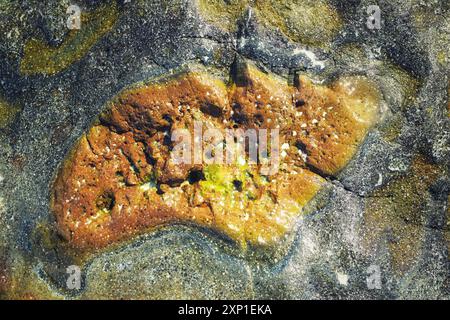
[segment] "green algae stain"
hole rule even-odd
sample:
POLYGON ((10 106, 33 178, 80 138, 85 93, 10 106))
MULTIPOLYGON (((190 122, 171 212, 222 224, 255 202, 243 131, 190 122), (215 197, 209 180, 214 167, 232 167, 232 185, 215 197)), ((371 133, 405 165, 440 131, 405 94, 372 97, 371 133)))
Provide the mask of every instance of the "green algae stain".
POLYGON ((319 0, 290 0, 281 2, 277 0, 255 0, 255 6, 261 16, 273 26, 278 28, 292 40, 308 45, 325 46, 333 39, 342 26, 342 22, 336 10, 330 6, 325 1, 319 0))
POLYGON ((252 7, 252 14, 255 14, 262 23, 272 28, 280 29, 289 39, 309 45, 313 45, 324 46, 333 39, 342 26, 342 21, 336 10, 324 1, 298 0, 289 0, 281 2, 278 0, 259 0, 247 1, 231 0, 227 1, 221 0, 199 0, 199 10, 201 15, 209 22, 219 27, 228 31, 235 31, 238 19, 243 16, 244 12, 248 7, 252 7))
POLYGON ((20 110, 16 107, 12 105, 9 104, 0 97, 0 129, 4 129, 10 124, 11 124, 20 110))
POLYGON ((20 70, 23 75, 34 75, 38 74, 51 75, 59 73, 84 56, 97 41, 105 34, 111 30, 118 18, 118 11, 116 3, 114 2, 108 5, 103 5, 93 12, 87 13, 82 13, 80 30, 71 30, 62 44, 57 47, 53 47, 42 41, 34 38, 30 39, 26 44, 24 50, 24 54, 20 64, 20 70))
POLYGON ((247 173, 248 166, 244 164, 245 165, 238 165, 236 170, 234 170, 229 167, 221 165, 216 164, 212 164, 205 167, 203 171, 206 180, 200 182, 200 186, 203 193, 212 193, 226 194, 230 193, 235 190, 234 180, 243 183, 249 180, 247 173))
POLYGON ((204 181, 200 181, 200 185, 203 191, 215 191, 221 193, 227 193, 232 191, 233 187, 232 182, 228 173, 225 169, 218 165, 211 165, 204 168, 204 173, 206 180, 204 181))
POLYGON ((209 22, 219 27, 228 31, 235 31, 237 26, 237 21, 243 13, 249 2, 248 0, 231 0, 227 1, 221 0, 199 0, 198 5, 199 10, 201 15, 209 22))

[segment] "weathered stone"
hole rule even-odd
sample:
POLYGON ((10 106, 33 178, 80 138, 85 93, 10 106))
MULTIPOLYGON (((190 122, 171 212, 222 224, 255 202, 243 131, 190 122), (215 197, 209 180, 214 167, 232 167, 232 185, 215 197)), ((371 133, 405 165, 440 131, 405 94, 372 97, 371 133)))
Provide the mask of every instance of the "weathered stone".
POLYGON ((237 259, 226 255, 217 248, 212 247, 200 239, 196 233, 188 230, 177 230, 177 232, 164 232, 151 242, 128 246, 118 251, 100 255, 89 263, 85 271, 87 285, 81 298, 90 299, 218 299, 252 298, 253 294, 251 278, 248 267, 237 259), (208 282, 208 286, 203 285, 208 282))
POLYGON ((28 75, 43 74, 50 75, 55 74, 65 69, 85 55, 101 36, 111 30, 115 23, 118 17, 118 11, 114 1, 109 5, 105 5, 99 8, 94 12, 81 15, 81 22, 84 26, 78 30, 71 30, 62 43, 56 47, 49 45, 41 40, 37 39, 29 39, 24 48, 24 55, 21 61, 20 68, 21 73, 28 75))
POLYGON ((94 125, 80 140, 64 165, 55 182, 52 206, 57 218, 59 228, 65 238, 77 248, 101 247, 143 232, 152 227, 173 222, 190 222, 213 228, 246 246, 247 241, 255 246, 279 242, 292 227, 293 220, 324 183, 323 178, 307 169, 312 168, 327 175, 335 174, 350 160, 363 138, 379 117, 379 93, 362 77, 340 79, 332 88, 315 85, 305 76, 300 76, 296 87, 291 87, 273 75, 265 74, 250 64, 240 71, 241 83, 234 83, 228 87, 218 78, 208 75, 205 71, 191 72, 128 90, 120 94, 100 117, 99 123, 94 125), (231 165, 171 164, 171 145, 167 140, 177 128, 188 128, 193 132, 195 120, 216 128, 279 128, 281 135, 279 145, 286 146, 281 152, 280 172, 267 177, 267 183, 262 181, 257 167, 235 163, 231 165), (204 181, 189 181, 189 174, 203 170, 204 181), (256 189, 252 197, 232 185, 237 180, 245 190, 256 189), (194 206, 190 199, 200 192, 204 202, 194 206), (203 106, 216 106, 218 112, 212 113, 203 106), (164 189, 157 188, 163 183, 164 189))
POLYGON ((17 107, 10 104, 9 104, 0 97, 0 129, 5 129, 8 125, 12 123, 16 116, 19 111, 17 107))
POLYGON ((367 201, 364 222, 366 230, 365 242, 368 250, 376 250, 375 246, 379 243, 380 237, 385 237, 388 242, 389 249, 391 254, 394 268, 398 272, 406 272, 411 266, 416 259, 420 251, 419 248, 423 244, 424 230, 423 226, 426 224, 426 217, 422 213, 421 207, 425 205, 424 199, 430 187, 436 180, 439 175, 444 173, 443 169, 428 163, 424 158, 415 158, 412 167, 412 172, 406 176, 389 182, 386 186, 375 191, 367 201), (386 212, 392 212, 388 216, 386 212))
MULTIPOLYGON (((69 30, 66 26, 68 1, 0 1, 0 288, 2 299, 164 298, 367 299, 449 299, 449 198, 448 194, 449 130, 449 73, 450 11, 445 1, 332 1, 328 0, 244 1, 186 0, 76 1, 82 12, 81 30, 69 30), (152 86, 148 79, 166 80, 189 74, 181 66, 204 65, 208 78, 219 78, 219 82, 204 85, 225 93, 228 102, 222 106, 248 127, 283 125, 288 119, 295 128, 305 123, 303 130, 282 132, 285 155, 280 175, 295 167, 298 188, 291 188, 292 183, 284 183, 286 198, 300 200, 292 228, 267 228, 267 232, 256 231, 268 225, 254 222, 245 229, 236 210, 230 215, 239 226, 237 232, 227 228, 228 209, 217 205, 222 192, 237 191, 253 199, 256 191, 247 181, 234 181, 243 172, 214 167, 196 169, 180 189, 190 168, 169 163, 150 169, 160 171, 160 182, 152 174, 160 199, 180 190, 193 195, 187 207, 200 207, 196 215, 206 218, 199 224, 186 219, 133 232, 98 251, 78 250, 57 233, 54 212, 50 206, 54 179, 71 149, 74 156, 91 134, 97 153, 113 135, 126 136, 120 129, 125 122, 117 121, 115 130, 105 119, 93 122, 104 110, 128 110, 117 100, 132 86, 136 92, 152 86), (361 125, 347 108, 319 119, 322 96, 329 101, 336 100, 339 79, 348 79, 378 90, 369 90, 360 103, 370 107, 366 116, 370 130, 361 125), (235 243, 250 243, 250 230, 259 235, 286 233, 287 239, 273 245, 249 245, 245 251, 235 243), (346 141, 358 140, 358 148, 321 141, 321 132, 334 133, 328 121, 351 134, 335 133, 346 141), (68 290, 66 267, 77 264, 83 273, 80 290, 68 290), (278 114, 255 106, 257 96, 245 88, 257 89, 266 102, 274 92, 282 102, 271 101, 278 114), (220 223, 208 226, 209 209, 200 191, 209 193, 221 215, 220 223), (378 5, 381 11, 380 29, 368 28, 369 5, 378 5), (367 283, 374 270, 379 271, 379 287, 372 289, 367 283), (318 192, 302 179, 326 179, 318 192), (257 68, 231 65, 242 57, 254 62, 257 68), (299 74, 311 96, 306 99, 289 95, 302 93, 299 74), (383 98, 372 124, 373 102, 379 94, 383 98), (282 108, 284 96, 298 117, 292 117, 282 108), (240 107, 231 105, 231 94, 243 103, 240 107), (256 87, 246 80, 260 78, 256 87), (231 66, 233 82, 226 83, 231 66), (320 143, 323 149, 311 146, 320 143)), ((135 139, 149 134, 140 123, 128 137, 130 159, 142 160, 140 150, 144 143, 135 139)), ((117 177, 130 189, 153 189, 153 183, 143 184, 141 176, 129 170, 127 177, 117 177)), ((211 104, 196 109, 199 115, 214 122, 230 115, 211 104)), ((91 197, 96 207, 115 210, 111 190, 99 190, 99 197, 91 197)), ((168 125, 168 118, 154 124, 158 142, 162 139, 160 129, 168 125)), ((344 99, 346 103, 359 102, 355 96, 344 99)))

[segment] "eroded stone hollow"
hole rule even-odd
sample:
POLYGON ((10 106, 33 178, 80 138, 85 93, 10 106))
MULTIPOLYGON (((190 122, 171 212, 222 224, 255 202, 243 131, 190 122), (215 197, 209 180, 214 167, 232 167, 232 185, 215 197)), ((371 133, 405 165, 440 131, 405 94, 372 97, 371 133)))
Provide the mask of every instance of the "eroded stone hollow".
POLYGON ((76 248, 99 248, 147 231, 154 227, 174 223, 191 223, 210 228, 227 236, 243 245, 271 245, 283 239, 304 207, 325 183, 323 176, 334 174, 344 167, 379 116, 379 93, 363 76, 344 77, 329 86, 316 85, 306 76, 299 76, 292 87, 275 75, 263 72, 248 63, 238 69, 236 78, 229 85, 203 68, 193 68, 176 76, 124 91, 112 102, 96 123, 78 141, 60 169, 53 186, 51 207, 55 215, 60 233, 76 248), (261 175, 257 165, 252 166, 238 163, 228 165, 174 164, 170 155, 172 144, 170 137, 173 130, 180 128, 192 129, 195 120, 216 128, 278 128, 280 133, 281 163, 277 174, 265 176, 261 175))

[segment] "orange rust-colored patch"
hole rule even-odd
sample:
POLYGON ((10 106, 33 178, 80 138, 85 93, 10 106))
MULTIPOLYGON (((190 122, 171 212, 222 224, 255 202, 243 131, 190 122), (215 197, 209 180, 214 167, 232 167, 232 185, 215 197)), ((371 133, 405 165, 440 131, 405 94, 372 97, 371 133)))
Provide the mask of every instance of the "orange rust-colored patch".
POLYGON ((248 63, 239 73, 239 80, 228 86, 221 80, 203 70, 186 72, 172 78, 125 91, 116 98, 95 124, 78 142, 59 171, 53 187, 52 207, 61 234, 76 248, 99 248, 144 232, 150 228, 176 222, 192 223, 211 228, 224 234, 242 244, 266 245, 275 243, 285 236, 304 206, 324 184, 324 178, 308 169, 312 167, 326 174, 334 174, 344 166, 353 155, 369 128, 375 123, 378 113, 378 94, 363 77, 344 78, 330 87, 313 84, 307 77, 300 77, 297 86, 289 86, 275 75, 264 73, 248 63), (245 165, 236 163, 227 165, 175 164, 171 157, 172 143, 170 137, 175 128, 193 130, 194 121, 202 121, 206 127, 224 128, 276 128, 280 130, 281 162, 279 171, 275 175, 263 176, 259 172, 260 165, 245 165))

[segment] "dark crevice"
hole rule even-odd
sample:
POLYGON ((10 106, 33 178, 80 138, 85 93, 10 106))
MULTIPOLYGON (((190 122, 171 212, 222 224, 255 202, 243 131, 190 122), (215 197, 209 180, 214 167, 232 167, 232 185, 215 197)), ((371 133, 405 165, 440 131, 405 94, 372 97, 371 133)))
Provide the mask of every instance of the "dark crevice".
POLYGON ((106 210, 110 211, 114 208, 115 202, 115 197, 113 192, 111 191, 106 191, 96 199, 96 205, 98 210, 106 210))
POLYGON ((248 80, 246 75, 246 71, 247 67, 246 61, 238 56, 237 55, 231 67, 230 74, 231 72, 231 78, 234 83, 239 87, 246 87, 248 84, 248 80))
POLYGON ((295 101, 295 105, 297 108, 301 107, 305 105, 305 101, 302 99, 297 100, 295 101))
POLYGON ((234 103, 233 105, 233 109, 234 113, 231 118, 232 121, 239 125, 244 125, 248 124, 249 120, 248 116, 243 112, 243 109, 241 105, 237 103, 234 103))
POLYGON ((140 169, 136 164, 131 157, 126 154, 122 149, 120 149, 122 154, 123 154, 129 163, 130 166, 136 174, 139 174, 141 170, 140 169))
POLYGON ((262 114, 258 113, 256 114, 255 114, 254 118, 256 125, 260 127, 264 122, 264 118, 262 114))
POLYGON ((94 155, 101 156, 95 152, 90 140, 88 134, 85 134, 87 143, 88 143, 89 148, 94 155))
POLYGON ((222 110, 220 107, 210 103, 206 103, 201 106, 200 109, 203 113, 207 114, 213 117, 218 118, 222 116, 222 110))
POLYGON ((188 180, 190 184, 193 184, 197 182, 205 180, 205 178, 204 174, 202 170, 191 170, 189 173, 188 177, 187 181, 188 180))
POLYGON ((294 146, 303 153, 309 156, 310 153, 307 151, 307 147, 306 144, 299 140, 295 142, 294 146))
POLYGON ((147 147, 143 148, 145 158, 146 158, 147 163, 151 165, 151 166, 155 166, 157 162, 155 158, 151 155, 148 149, 148 145, 147 147))
POLYGON ((236 190, 240 192, 244 191, 243 190, 242 185, 243 187, 243 185, 242 181, 238 180, 233 180, 233 184, 236 190))

